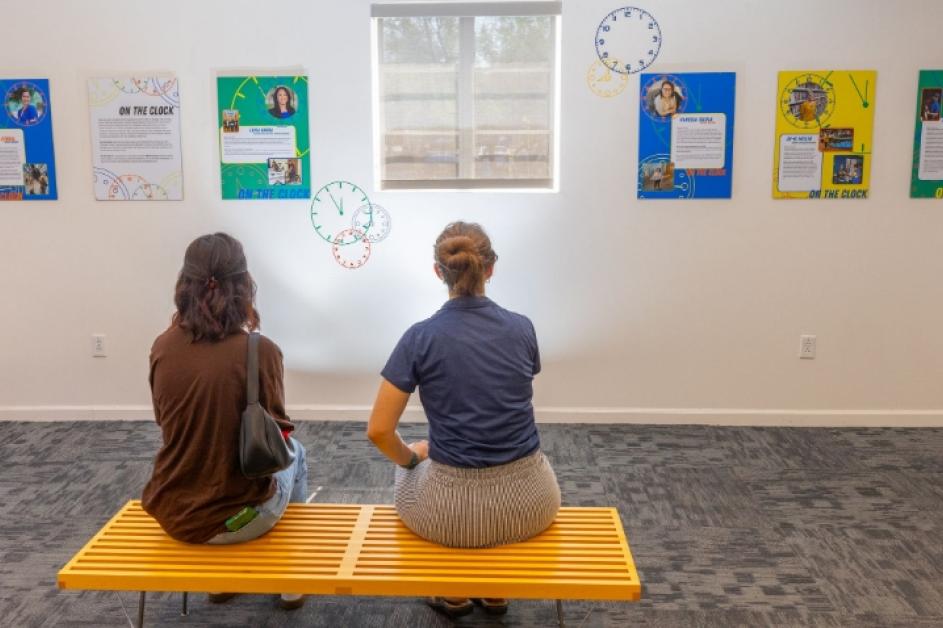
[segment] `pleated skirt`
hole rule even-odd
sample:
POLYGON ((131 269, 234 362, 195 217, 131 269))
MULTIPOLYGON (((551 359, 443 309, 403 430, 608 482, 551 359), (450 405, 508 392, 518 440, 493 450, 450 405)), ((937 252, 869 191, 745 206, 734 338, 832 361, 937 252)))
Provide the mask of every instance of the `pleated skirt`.
POLYGON ((561 503, 561 495, 555 474, 547 458, 540 451, 507 464, 478 469, 452 467, 427 459, 412 470, 397 468, 395 483, 395 503, 397 511, 404 524, 419 536, 444 546, 473 548, 495 546, 527 540, 543 531, 553 522, 561 503))

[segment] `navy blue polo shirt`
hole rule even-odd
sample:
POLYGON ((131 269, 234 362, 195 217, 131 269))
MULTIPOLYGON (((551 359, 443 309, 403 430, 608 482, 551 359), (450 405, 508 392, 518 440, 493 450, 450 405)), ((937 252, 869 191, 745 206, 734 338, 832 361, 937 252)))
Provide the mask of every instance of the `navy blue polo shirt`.
POLYGON ((539 450, 539 440, 532 404, 532 379, 541 370, 535 329, 527 317, 502 308, 486 297, 457 297, 450 300, 433 316, 410 327, 399 341, 382 372, 383 377, 402 391, 412 393, 417 387, 429 424, 429 455, 432 460, 455 467, 478 468, 509 463, 539 450))

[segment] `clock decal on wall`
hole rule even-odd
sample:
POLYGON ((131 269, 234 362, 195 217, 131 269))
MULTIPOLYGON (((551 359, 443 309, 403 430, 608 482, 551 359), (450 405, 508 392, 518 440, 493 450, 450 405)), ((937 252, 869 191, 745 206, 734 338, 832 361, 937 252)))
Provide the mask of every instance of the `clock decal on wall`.
POLYGON ((602 63, 613 71, 624 74, 631 74, 644 70, 653 63, 659 52, 662 42, 662 35, 658 23, 652 15, 643 9, 632 7, 622 7, 611 12, 604 17, 597 29, 595 44, 597 54, 602 63))
POLYGON ((342 267, 353 270, 363 267, 371 256, 373 246, 387 238, 391 232, 392 222, 389 210, 370 201, 365 191, 355 184, 345 180, 335 180, 318 189, 311 203, 310 220, 319 237, 330 245, 333 258, 342 267))
POLYGON ((794 126, 805 129, 815 129, 823 127, 834 111, 836 106, 835 93, 834 87, 827 77, 812 73, 808 73, 796 77, 787 84, 780 97, 781 110, 785 118, 794 126))
POLYGON ((377 243, 385 239, 389 234, 391 227, 391 220, 389 212, 379 204, 367 203, 358 208, 354 214, 352 220, 352 226, 357 229, 364 231, 366 239, 371 243, 377 243))
POLYGON ((356 269, 362 267, 370 257, 371 249, 371 244, 365 231, 356 227, 351 227, 337 233, 337 241, 332 246, 332 252, 335 259, 342 267, 349 269, 356 269), (349 241, 351 245, 344 245, 339 242, 349 241))
POLYGON ((628 83, 629 78, 627 74, 613 72, 611 68, 603 63, 601 59, 596 59, 590 67, 587 73, 587 84, 592 92, 599 96, 608 98, 621 94, 625 89, 628 83))
POLYGON ((312 200, 310 214, 312 224, 319 236, 332 245, 336 244, 342 246, 353 244, 363 238, 365 230, 369 230, 370 224, 362 225, 360 230, 351 230, 353 214, 364 205, 371 205, 365 192, 355 184, 340 179, 326 184, 316 192, 312 200))

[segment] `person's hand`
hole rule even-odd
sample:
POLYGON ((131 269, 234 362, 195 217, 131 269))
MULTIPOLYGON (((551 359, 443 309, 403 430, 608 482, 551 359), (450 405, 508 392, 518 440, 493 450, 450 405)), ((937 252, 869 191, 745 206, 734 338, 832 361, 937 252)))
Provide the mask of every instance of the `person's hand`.
POLYGON ((409 444, 408 447, 417 454, 420 462, 425 461, 428 457, 428 452, 429 446, 427 440, 424 440, 415 442, 409 444))

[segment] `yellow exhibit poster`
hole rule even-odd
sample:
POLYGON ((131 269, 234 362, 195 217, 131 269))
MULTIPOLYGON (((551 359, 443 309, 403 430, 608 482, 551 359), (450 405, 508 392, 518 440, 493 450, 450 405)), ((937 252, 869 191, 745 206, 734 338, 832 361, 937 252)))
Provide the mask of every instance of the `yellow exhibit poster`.
POLYGON ((876 70, 809 70, 779 72, 778 99, 774 156, 773 197, 783 199, 840 199, 868 197, 873 137, 873 119, 876 70))

